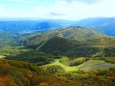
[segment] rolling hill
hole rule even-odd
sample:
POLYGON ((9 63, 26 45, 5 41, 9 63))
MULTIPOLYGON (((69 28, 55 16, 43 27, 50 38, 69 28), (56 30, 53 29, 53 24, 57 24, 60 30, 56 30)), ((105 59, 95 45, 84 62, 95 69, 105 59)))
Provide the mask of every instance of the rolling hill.
POLYGON ((52 53, 58 53, 56 54, 61 53, 62 53, 67 51, 73 48, 75 48, 73 47, 77 44, 73 41, 70 41, 66 39, 59 37, 53 37, 51 38, 47 41, 40 47, 37 48, 41 50, 40 51, 46 52, 47 53, 51 52, 52 53))
POLYGON ((37 46, 41 43, 45 42, 47 40, 52 37, 57 36, 72 40, 81 40, 88 39, 94 37, 102 36, 106 35, 99 30, 94 29, 90 28, 81 27, 77 26, 78 27, 70 27, 62 28, 54 30, 47 32, 41 34, 31 35, 27 37, 22 38, 20 42, 22 45, 29 46, 34 46, 34 48, 37 44, 37 46))
POLYGON ((22 38, 20 42, 23 45, 27 47, 36 49, 43 52, 48 53, 55 55, 63 55, 73 57, 82 57, 80 56, 87 57, 100 57, 115 56, 114 51, 115 53, 115 37, 107 36, 100 31, 99 31, 95 29, 82 27, 76 26, 78 27, 71 27, 63 28, 47 32, 46 33, 36 34, 22 38))
POLYGON ((115 43, 115 38, 113 37, 103 37, 93 38, 86 40, 78 41, 65 39, 60 37, 54 37, 50 39, 43 44, 41 45, 43 46, 38 47, 38 51, 39 50, 46 53, 50 53, 54 55, 63 55, 73 57, 94 57, 92 56, 97 57, 102 57, 113 56, 111 57, 115 56, 114 51, 115 53, 115 46, 114 41, 115 43))

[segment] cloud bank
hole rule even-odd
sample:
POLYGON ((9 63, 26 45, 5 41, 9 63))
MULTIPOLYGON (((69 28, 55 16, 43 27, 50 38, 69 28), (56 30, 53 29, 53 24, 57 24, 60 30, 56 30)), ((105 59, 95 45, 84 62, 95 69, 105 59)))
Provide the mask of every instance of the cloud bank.
POLYGON ((34 1, 30 0, 8 0, 6 1, 12 2, 23 3, 32 3, 34 1))
MULTIPOLYGON (((34 18, 51 19, 62 19, 73 20, 77 20, 85 18, 100 17, 115 17, 115 9, 114 9, 115 7, 114 2, 115 4, 115 0, 56 0, 54 4, 51 4, 46 6, 38 5, 35 1, 37 2, 38 0, 9 0, 7 1, 15 2, 15 1, 19 4, 17 5, 11 5, 13 6, 12 8, 9 6, 4 5, 4 7, 1 3, 0 8, 0 17, 19 17, 34 18), (24 3, 29 1, 29 4, 21 4, 24 2, 24 3), (35 4, 31 4, 30 2, 35 2, 33 3, 35 4), (18 2, 22 2, 22 3, 18 3, 18 2)), ((43 4, 46 2, 42 3, 43 4)), ((40 3, 39 1, 38 3, 40 3)))
POLYGON ((68 3, 76 2, 80 2, 84 3, 91 4, 98 2, 100 0, 59 0, 62 1, 66 1, 68 3))

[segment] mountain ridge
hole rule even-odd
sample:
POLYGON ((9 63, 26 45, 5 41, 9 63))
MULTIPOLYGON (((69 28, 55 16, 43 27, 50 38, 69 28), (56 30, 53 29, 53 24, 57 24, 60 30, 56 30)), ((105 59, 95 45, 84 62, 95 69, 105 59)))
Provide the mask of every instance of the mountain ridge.
POLYGON ((109 36, 115 36, 115 18, 106 18, 102 17, 104 18, 89 18, 78 21, 77 22, 77 23, 73 25, 77 26, 77 25, 81 26, 95 28, 101 30, 106 34, 109 36))
POLYGON ((33 45, 37 45, 45 41, 54 36, 57 36, 72 40, 82 40, 90 38, 97 36, 104 36, 105 34, 100 31, 96 30, 97 29, 88 28, 77 26, 78 27, 75 26, 73 27, 62 28, 54 30, 44 33, 33 35, 22 38, 20 42, 22 45, 28 46, 29 44, 29 46, 33 45))

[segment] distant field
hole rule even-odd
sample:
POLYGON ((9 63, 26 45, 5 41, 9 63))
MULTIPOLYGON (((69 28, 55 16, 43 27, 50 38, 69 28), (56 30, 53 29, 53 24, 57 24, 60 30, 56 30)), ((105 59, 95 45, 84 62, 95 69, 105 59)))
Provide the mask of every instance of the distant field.
POLYGON ((90 60, 78 66, 70 66, 64 65, 58 61, 60 60, 58 59, 56 59, 55 62, 54 62, 50 64, 45 65, 43 66, 57 65, 58 65, 64 68, 65 70, 65 71, 69 72, 67 71, 71 71, 84 70, 94 70, 102 68, 115 68, 115 64, 111 64, 111 63, 104 62, 104 60, 90 60))

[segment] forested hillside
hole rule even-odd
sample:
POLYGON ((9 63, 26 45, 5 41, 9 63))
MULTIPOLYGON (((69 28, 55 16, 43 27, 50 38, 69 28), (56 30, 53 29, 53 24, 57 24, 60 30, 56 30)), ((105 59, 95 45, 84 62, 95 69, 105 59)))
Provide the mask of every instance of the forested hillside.
POLYGON ((15 35, 13 34, 7 33, 3 31, 0 31, 0 47, 4 46, 5 44, 5 46, 8 45, 15 45, 16 44, 15 35))
POLYGON ((53 55, 66 55, 72 57, 81 57, 79 56, 88 57, 93 57, 91 56, 98 57, 102 57, 102 56, 106 57, 110 56, 114 57, 115 56, 114 51, 115 53, 115 46, 114 41, 115 43, 115 38, 113 37, 103 37, 95 38, 94 40, 94 38, 83 41, 78 41, 68 40, 63 38, 57 37, 55 37, 48 40, 48 41, 41 46, 36 49, 38 49, 43 52, 55 54, 53 55))
POLYGON ((57 36, 72 40, 82 40, 94 37, 102 36, 106 35, 100 31, 99 31, 95 29, 82 27, 77 26, 79 27, 72 27, 62 28, 55 30, 50 31, 45 33, 33 35, 31 35, 27 37, 22 38, 20 42, 21 44, 26 46, 35 47, 35 46, 40 44, 41 43, 42 43, 52 37, 57 36))

